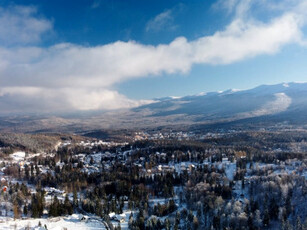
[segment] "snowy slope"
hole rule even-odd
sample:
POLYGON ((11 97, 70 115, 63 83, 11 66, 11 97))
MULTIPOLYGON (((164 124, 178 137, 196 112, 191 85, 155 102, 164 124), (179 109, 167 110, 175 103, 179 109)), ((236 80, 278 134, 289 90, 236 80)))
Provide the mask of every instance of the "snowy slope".
POLYGON ((153 117, 158 117, 182 114, 193 116, 197 116, 198 121, 206 121, 222 119, 229 119, 233 120, 280 114, 288 116, 294 114, 299 116, 304 114, 307 110, 307 83, 282 83, 284 84, 270 85, 264 85, 248 90, 229 90, 222 92, 202 93, 197 95, 178 98, 164 98, 158 102, 142 106, 133 110, 136 112, 146 111, 151 111, 153 117))
POLYGON ((99 219, 81 215, 74 214, 66 217, 59 217, 44 219, 43 218, 37 219, 14 220, 13 218, 4 218, 0 219, 0 229, 5 230, 9 230, 13 229, 22 230, 27 227, 31 227, 29 229, 41 230, 45 229, 44 226, 46 225, 48 230, 61 230, 65 229, 70 230, 98 230, 98 229, 102 230, 106 229, 105 226, 99 219), (40 222, 42 227, 39 227, 39 222, 40 222))

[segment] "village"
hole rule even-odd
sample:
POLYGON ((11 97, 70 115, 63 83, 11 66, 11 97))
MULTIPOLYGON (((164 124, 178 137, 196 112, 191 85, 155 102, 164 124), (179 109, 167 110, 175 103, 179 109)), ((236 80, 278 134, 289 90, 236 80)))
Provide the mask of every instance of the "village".
MULTIPOLYGON (((283 159, 281 147, 269 150, 276 156, 269 160, 264 158, 254 157, 247 152, 230 148, 222 149, 213 145, 207 145, 203 150, 193 147, 186 148, 180 147, 173 148, 167 145, 161 148, 151 144, 143 147, 144 143, 155 143, 155 137, 159 136, 158 141, 162 139, 168 143, 174 143, 174 135, 177 143, 181 143, 183 137, 189 142, 194 135, 183 135, 179 137, 176 133, 170 138, 161 138, 161 133, 149 138, 148 135, 144 141, 137 138, 133 144, 102 141, 104 140, 82 141, 75 143, 67 141, 57 144, 57 150, 47 153, 35 153, 16 151, 1 161, 0 175, 1 179, 0 219, 7 220, 19 219, 26 221, 33 216, 33 199, 41 193, 43 197, 43 207, 39 216, 48 227, 48 219, 57 214, 50 214, 55 203, 71 206, 71 212, 61 211, 66 219, 77 218, 70 215, 78 214, 79 222, 99 220, 103 228, 112 228, 131 229, 139 218, 141 205, 147 204, 146 215, 146 225, 159 221, 162 225, 168 222, 182 226, 188 223, 183 220, 176 221, 176 214, 190 211, 199 225, 203 223, 204 214, 199 213, 199 207, 193 204, 191 195, 197 191, 210 192, 213 187, 218 198, 231 205, 235 202, 240 202, 241 206, 249 205, 255 190, 254 186, 260 175, 273 178, 284 177, 302 178, 306 183, 307 177, 306 159, 300 155, 296 158, 283 159), (122 185, 115 181, 102 182, 114 174, 120 178, 130 173, 137 186, 145 185, 137 189, 145 189, 147 195, 139 200, 126 190, 124 181, 122 178, 122 185), (96 207, 89 198, 95 190, 95 183, 101 191, 103 199, 99 202, 101 206, 96 207), (203 175, 206 179, 197 179, 199 172, 208 172, 203 175), (76 177, 75 172, 79 173, 76 183, 70 180, 76 177), (100 182, 96 180, 101 176, 105 179, 100 182), (217 190, 216 186, 221 187, 221 193, 217 190), (63 181, 55 184, 52 180, 63 181), (123 186, 121 190, 117 190, 117 186, 123 186), (22 187, 26 192, 18 192, 22 187), (24 201, 19 201, 19 197, 24 197, 24 201), (174 203, 170 207, 170 202, 174 203)), ((210 140, 213 135, 204 135, 210 140)), ((225 135, 214 135, 215 139, 225 135)))

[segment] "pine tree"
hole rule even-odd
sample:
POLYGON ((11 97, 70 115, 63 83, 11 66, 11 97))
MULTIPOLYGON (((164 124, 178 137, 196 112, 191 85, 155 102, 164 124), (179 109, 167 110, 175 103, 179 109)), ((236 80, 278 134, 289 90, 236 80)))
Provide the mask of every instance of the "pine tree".
POLYGON ((14 205, 13 209, 14 215, 14 220, 19 218, 19 212, 17 202, 15 202, 14 205))
POLYGON ((39 216, 38 202, 39 202, 36 195, 34 194, 33 193, 31 200, 31 205, 32 217, 34 218, 38 218, 39 216))
POLYGON ((38 176, 40 172, 38 165, 36 164, 35 168, 36 170, 36 176, 38 176))
POLYGON ((195 216, 194 215, 193 222, 193 229, 196 230, 199 228, 199 222, 197 217, 195 216))
POLYGON ((169 220, 170 219, 166 218, 165 223, 165 228, 166 230, 170 230, 171 229, 171 225, 169 220))
POLYGON ((38 207, 39 216, 40 218, 43 214, 44 207, 45 203, 44 192, 45 194, 44 190, 40 190, 37 194, 38 198, 37 197, 38 201, 38 205, 37 203, 38 207))
POLYGON ((28 165, 25 165, 25 178, 28 179, 29 179, 29 170, 28 165))
POLYGON ((248 216, 248 221, 247 222, 249 229, 254 229, 253 220, 253 218, 251 214, 248 216))
POLYGON ((32 163, 30 167, 31 173, 32 178, 34 175, 34 167, 32 163))
POLYGON ((253 219, 254 226, 256 226, 258 228, 262 227, 261 226, 262 221, 260 215, 260 211, 258 209, 255 211, 254 218, 253 217, 254 221, 253 219))
POLYGON ((178 230, 179 229, 177 221, 174 226, 174 230, 178 230))
POLYGON ((28 204, 26 203, 23 208, 23 212, 24 216, 27 216, 28 214, 28 204))
POLYGON ((73 207, 76 208, 78 207, 78 200, 77 193, 76 189, 74 189, 73 194, 73 207))
POLYGON ((263 226, 268 227, 270 222, 270 218, 268 210, 266 209, 264 212, 263 222, 263 226))
POLYGON ((293 230, 293 228, 288 219, 285 224, 285 230, 293 230))
POLYGON ((54 196, 54 198, 52 204, 50 206, 49 211, 49 215, 52 216, 59 216, 59 215, 60 210, 59 203, 57 196, 54 196))
POLYGON ((279 208, 275 199, 273 199, 275 198, 271 199, 269 207, 269 215, 271 219, 277 219, 279 211, 279 208))
POLYGON ((303 228, 300 217, 298 216, 296 220, 296 225, 295 226, 296 228, 294 229, 298 230, 302 230, 303 228))
POLYGON ((130 230, 131 228, 132 230, 133 222, 133 215, 131 211, 129 218, 128 226, 130 230))
POLYGON ((64 210, 65 214, 67 214, 71 215, 73 213, 73 209, 72 205, 69 200, 68 197, 68 195, 66 194, 64 202, 64 210))

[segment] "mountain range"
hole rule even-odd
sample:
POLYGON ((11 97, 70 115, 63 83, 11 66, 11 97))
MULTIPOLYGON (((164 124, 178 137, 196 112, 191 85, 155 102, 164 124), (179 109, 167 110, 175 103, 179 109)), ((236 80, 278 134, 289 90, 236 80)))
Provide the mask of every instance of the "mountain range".
POLYGON ((229 90, 221 92, 201 93, 196 95, 181 97, 169 97, 157 99, 152 103, 128 110, 121 110, 97 113, 93 114, 68 116, 30 116, 0 117, 0 130, 5 131, 36 132, 87 132, 91 130, 108 129, 138 129, 164 127, 183 127, 196 126, 233 125, 237 126, 252 125, 269 125, 273 126, 281 123, 295 125, 303 125, 307 124, 307 83, 283 83, 274 85, 262 85, 252 89, 246 90, 229 90))
POLYGON ((136 112, 140 112, 143 110, 150 110, 153 116, 166 116, 178 114, 194 115, 199 117, 202 121, 215 120, 223 118, 232 119, 239 119, 263 116, 268 115, 282 115, 296 113, 301 116, 306 111, 307 105, 307 83, 282 83, 284 84, 270 85, 262 85, 249 90, 229 90, 221 92, 201 93, 201 94, 179 98, 174 97, 164 98, 155 103, 145 105, 132 110, 136 112))

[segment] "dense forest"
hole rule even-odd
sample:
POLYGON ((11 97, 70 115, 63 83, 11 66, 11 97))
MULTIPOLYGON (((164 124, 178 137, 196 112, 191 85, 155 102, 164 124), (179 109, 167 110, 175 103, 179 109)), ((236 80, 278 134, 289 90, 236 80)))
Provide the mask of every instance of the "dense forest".
POLYGON ((136 141, 125 145, 115 146, 97 145, 91 146, 71 144, 63 146, 43 156, 39 155, 32 157, 24 166, 17 163, 0 163, 5 175, 16 179, 17 183, 2 181, 2 186, 8 186, 8 192, 2 191, 1 196, 1 214, 5 215, 11 210, 16 218, 27 217, 62 216, 74 213, 91 213, 100 217, 115 229, 121 228, 119 224, 115 226, 109 213, 121 214, 127 210, 131 212, 128 223, 129 229, 299 229, 307 229, 307 170, 307 160, 305 152, 296 150, 304 147, 305 137, 266 133, 244 133, 246 134, 228 135, 202 140, 180 140, 169 139, 136 141), (64 191, 61 195, 45 189, 52 188, 64 191), (46 201, 47 195, 51 196, 51 200, 46 201))

